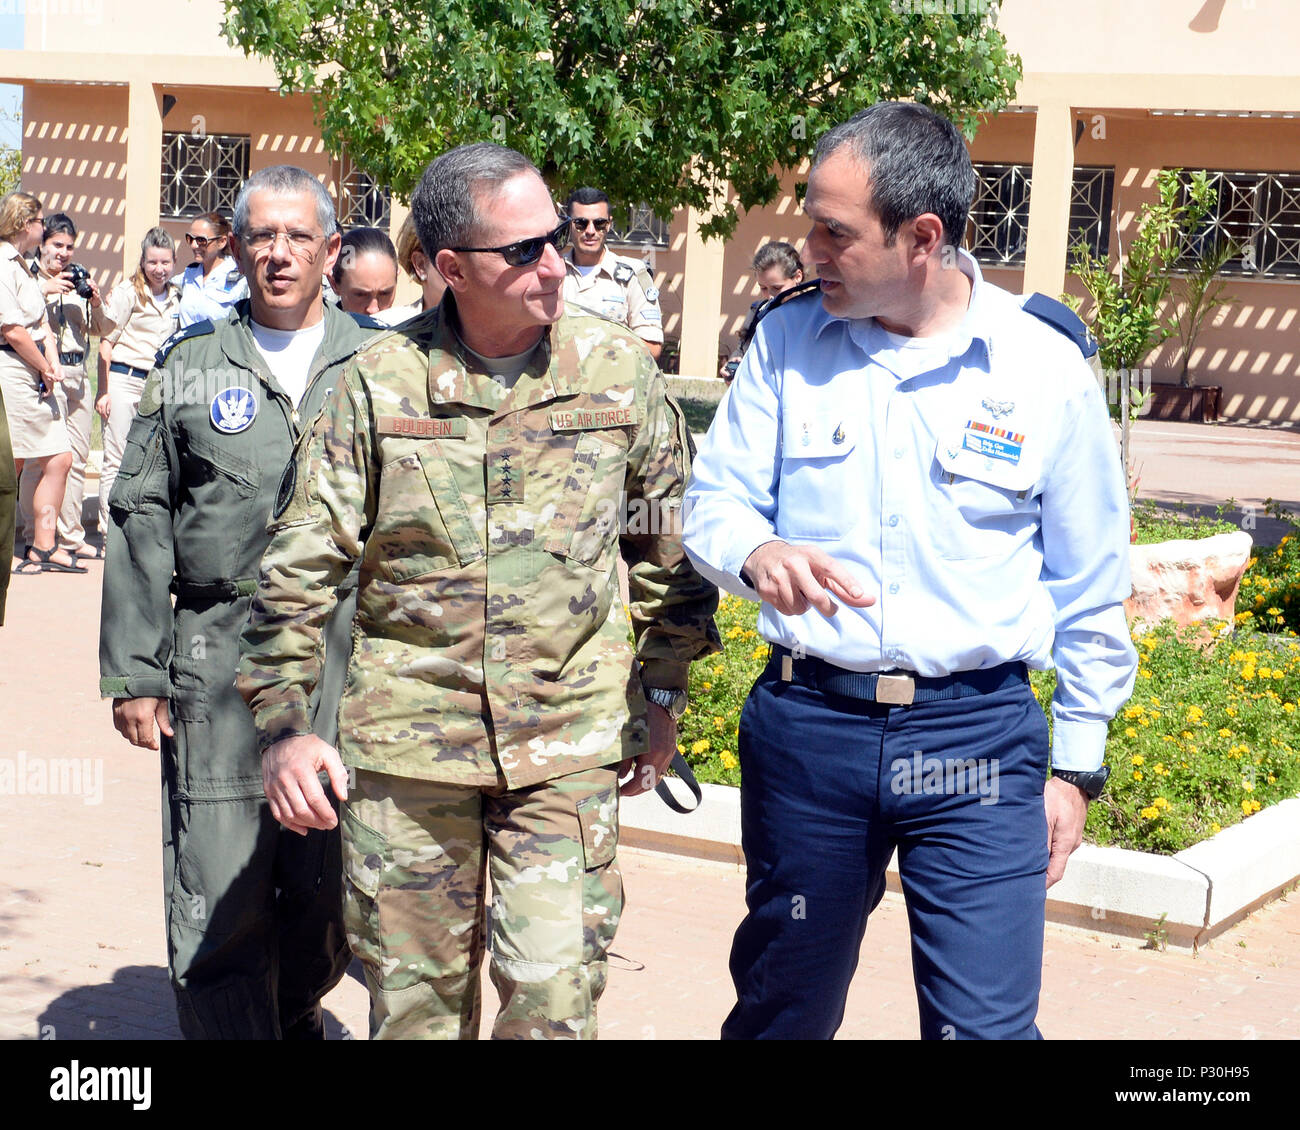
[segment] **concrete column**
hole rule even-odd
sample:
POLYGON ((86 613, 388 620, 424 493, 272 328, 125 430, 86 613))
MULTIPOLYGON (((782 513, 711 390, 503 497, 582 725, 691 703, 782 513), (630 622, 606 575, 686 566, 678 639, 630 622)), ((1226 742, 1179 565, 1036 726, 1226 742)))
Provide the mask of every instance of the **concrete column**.
POLYGON ((718 348, 721 320, 725 242, 719 239, 704 241, 698 234, 698 226, 707 219, 707 214, 692 208, 688 212, 683 285, 680 362, 680 371, 683 376, 702 377, 716 376, 718 367, 718 348))
POLYGON ((139 262, 139 244, 146 231, 159 224, 163 153, 163 128, 160 92, 147 77, 132 77, 129 81, 123 224, 124 228, 123 257, 124 278, 132 276, 139 262))
POLYGON ((1054 298, 1063 291, 1066 271, 1069 212, 1074 159, 1073 125, 1074 119, 1071 105, 1060 100, 1039 104, 1036 119, 1024 285, 1025 292, 1040 291, 1054 298))

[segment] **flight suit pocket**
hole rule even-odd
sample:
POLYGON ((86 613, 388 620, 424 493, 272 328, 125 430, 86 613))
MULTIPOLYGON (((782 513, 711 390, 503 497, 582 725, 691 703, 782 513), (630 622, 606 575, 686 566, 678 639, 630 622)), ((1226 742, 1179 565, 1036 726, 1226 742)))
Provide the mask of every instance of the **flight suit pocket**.
POLYGON ((128 513, 137 511, 145 499, 147 486, 150 479, 149 473, 157 456, 160 442, 155 431, 150 431, 143 439, 139 438, 137 430, 133 428, 128 435, 110 497, 110 507, 128 513))
POLYGON ((458 487, 435 440, 420 444, 382 466, 377 516, 369 541, 370 550, 376 555, 378 572, 392 583, 402 583, 444 570, 461 567, 484 556, 484 551, 458 487))
POLYGON ((572 461, 563 482, 562 499, 552 523, 552 533, 545 545, 545 549, 600 572, 606 572, 612 565, 618 549, 620 506, 625 479, 627 454, 625 448, 610 442, 593 433, 582 433, 576 442, 572 461))

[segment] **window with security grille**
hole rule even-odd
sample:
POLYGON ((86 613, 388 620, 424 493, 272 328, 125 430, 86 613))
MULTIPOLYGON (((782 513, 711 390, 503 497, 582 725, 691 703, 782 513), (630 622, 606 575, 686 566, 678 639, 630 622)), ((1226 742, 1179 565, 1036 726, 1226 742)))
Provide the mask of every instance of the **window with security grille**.
POLYGON ((608 242, 646 248, 668 248, 669 224, 657 218, 649 207, 642 203, 621 207, 616 205, 611 208, 612 224, 608 242), (627 217, 626 226, 621 226, 618 222, 623 215, 627 217))
POLYGON ((160 209, 162 217, 172 219, 191 219, 208 211, 218 211, 229 218, 239 190, 249 174, 250 137, 243 135, 163 133, 163 165, 160 209))
MULTIPOLYGON (((1024 267, 1027 242, 1032 166, 1025 164, 974 163, 977 183, 967 227, 967 248, 981 264, 998 267, 1024 267)), ((1114 168, 1076 167, 1073 171, 1067 241, 1067 246, 1074 247, 1082 239, 1095 255, 1103 257, 1108 253, 1111 208, 1114 179, 1114 168)))
POLYGON ((338 193, 338 221, 341 229, 346 230, 356 227, 375 227, 388 230, 391 220, 391 194, 389 188, 378 185, 373 177, 345 157, 336 162, 334 172, 338 193))
MULTIPOLYGON (((1177 265, 1185 267, 1220 244, 1231 243, 1239 252, 1223 266, 1222 273, 1246 278, 1300 278, 1300 173, 1271 173, 1228 171, 1209 172, 1210 183, 1217 191, 1216 204, 1210 215, 1187 241, 1187 249, 1177 265)), ((1191 175, 1185 171, 1181 177, 1185 199, 1191 175)))

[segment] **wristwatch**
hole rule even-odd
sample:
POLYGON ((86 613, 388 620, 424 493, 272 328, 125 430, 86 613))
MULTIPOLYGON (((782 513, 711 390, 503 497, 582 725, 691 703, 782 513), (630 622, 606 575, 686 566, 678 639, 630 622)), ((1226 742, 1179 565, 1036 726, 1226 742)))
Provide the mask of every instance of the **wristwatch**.
POLYGON ((1081 789, 1087 796, 1089 800, 1094 800, 1101 794, 1110 774, 1109 768, 1104 766, 1094 771, 1053 770, 1053 776, 1058 778, 1081 789))
POLYGON ((647 701, 655 704, 666 710, 674 721, 679 721, 685 712, 689 702, 689 697, 687 691, 658 688, 646 688, 644 693, 647 701))

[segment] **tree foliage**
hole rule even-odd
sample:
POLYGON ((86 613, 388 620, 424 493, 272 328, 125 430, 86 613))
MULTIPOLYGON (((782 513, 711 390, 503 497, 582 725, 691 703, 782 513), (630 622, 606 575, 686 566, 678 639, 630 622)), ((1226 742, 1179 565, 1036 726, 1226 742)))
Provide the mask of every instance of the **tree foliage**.
POLYGON ((718 212, 703 228, 705 235, 729 235, 737 220, 736 204, 747 209, 771 202, 779 194, 779 171, 798 167, 826 127, 879 99, 915 99, 945 113, 972 137, 978 113, 1005 107, 1020 75, 1020 63, 994 25, 1000 0, 962 4, 917 0, 613 0, 536 3, 525 0, 417 0, 398 7, 373 0, 225 0, 229 41, 274 63, 283 91, 312 90, 324 141, 406 197, 428 161, 450 146, 491 139, 526 152, 556 191, 580 184, 597 184, 616 199, 648 202, 662 219, 684 205, 718 212))

